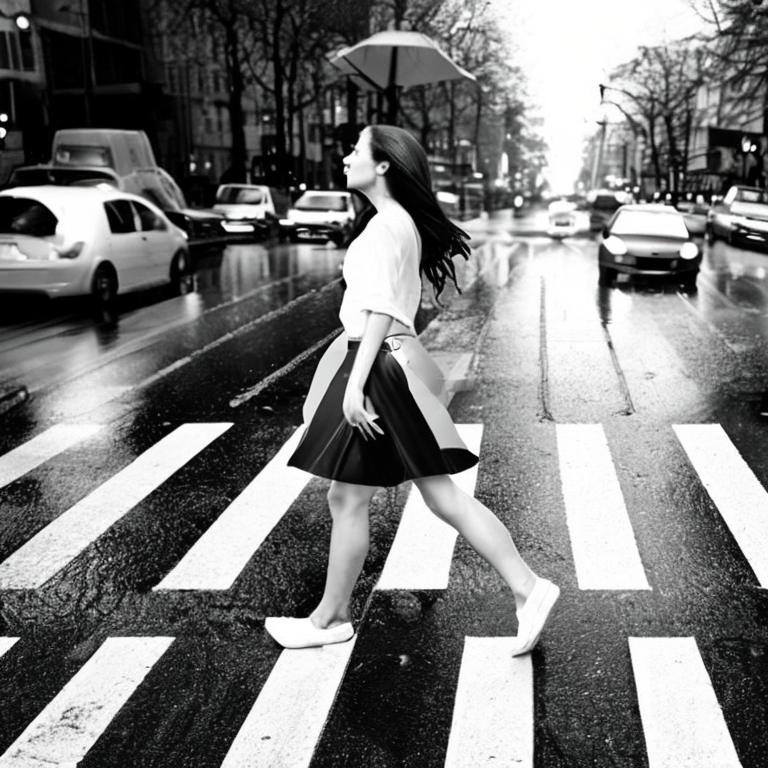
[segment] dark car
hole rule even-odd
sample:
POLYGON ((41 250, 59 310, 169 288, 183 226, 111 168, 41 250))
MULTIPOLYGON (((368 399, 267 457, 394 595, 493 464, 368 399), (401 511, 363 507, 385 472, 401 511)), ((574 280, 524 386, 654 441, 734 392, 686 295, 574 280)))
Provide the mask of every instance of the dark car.
POLYGON ((598 251, 599 267, 599 281, 601 285, 611 285, 618 274, 672 276, 679 278, 687 290, 694 290, 701 260, 701 252, 689 233, 682 214, 670 206, 660 205, 633 205, 621 206, 603 231, 598 251))
POLYGON ((768 192, 756 187, 736 185, 730 188, 724 198, 713 206, 708 214, 706 225, 707 240, 711 243, 720 238, 732 244, 757 245, 764 246, 768 245, 768 192))
POLYGON ((588 195, 588 201, 590 230, 594 232, 599 232, 607 223, 618 208, 623 204, 630 202, 629 196, 625 193, 621 191, 607 190, 598 190, 588 195))

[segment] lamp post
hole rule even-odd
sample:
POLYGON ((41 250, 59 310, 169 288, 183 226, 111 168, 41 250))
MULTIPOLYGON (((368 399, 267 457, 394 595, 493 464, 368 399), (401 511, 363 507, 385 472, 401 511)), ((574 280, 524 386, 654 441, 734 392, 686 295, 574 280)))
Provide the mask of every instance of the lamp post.
POLYGON ((741 139, 742 163, 743 163, 742 172, 742 178, 746 184, 747 179, 747 159, 749 154, 755 152, 757 148, 748 135, 744 135, 741 139))

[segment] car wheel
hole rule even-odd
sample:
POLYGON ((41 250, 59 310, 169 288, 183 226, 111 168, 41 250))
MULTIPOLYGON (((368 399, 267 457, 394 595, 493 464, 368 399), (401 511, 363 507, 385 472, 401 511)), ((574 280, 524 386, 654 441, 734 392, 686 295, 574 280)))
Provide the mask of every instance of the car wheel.
POLYGON ((118 285, 117 276, 112 266, 108 264, 100 264, 97 268, 92 279, 91 290, 91 295, 96 308, 100 310, 106 308, 113 308, 116 301, 118 290, 118 285))
POLYGON ((191 277, 192 271, 188 252, 180 251, 175 254, 171 264, 170 275, 172 290, 174 295, 182 295, 190 292, 191 286, 191 277))
POLYGON ((289 241, 292 243, 298 243, 299 237, 298 239, 298 235, 294 232, 289 233, 289 241))
POLYGON ((687 293, 692 294, 697 291, 697 273, 686 275, 681 281, 681 286, 687 293))
POLYGON ((615 279, 616 279, 617 273, 615 269, 610 268, 602 266, 599 266, 599 285, 604 286, 611 286, 615 279))
POLYGON ((91 306, 94 320, 100 324, 115 325, 118 319, 117 308, 118 278, 112 264, 99 264, 94 274, 91 285, 91 306))

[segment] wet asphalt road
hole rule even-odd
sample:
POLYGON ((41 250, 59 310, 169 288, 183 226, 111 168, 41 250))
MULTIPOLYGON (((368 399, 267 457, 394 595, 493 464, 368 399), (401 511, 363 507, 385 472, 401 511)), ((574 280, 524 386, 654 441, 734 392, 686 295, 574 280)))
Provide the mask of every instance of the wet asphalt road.
MULTIPOLYGON (((456 422, 484 425, 476 495, 499 514, 532 567, 561 585, 562 596, 533 661, 535 766, 650 766, 628 647, 628 637, 694 637, 743 767, 763 768, 768 750, 768 636, 765 592, 672 431, 675 424, 720 424, 762 486, 768 488, 768 450, 763 398, 768 384, 768 256, 718 244, 708 249, 697 292, 690 296, 671 284, 621 282, 612 289, 598 288, 594 241, 586 236, 555 243, 541 234, 540 218, 515 220, 502 213, 488 221, 470 222, 476 248, 474 260, 460 270, 465 294, 452 297, 424 332, 429 348, 442 353, 474 352, 474 387, 455 396, 450 409, 456 422), (560 479, 557 426, 598 423, 604 430, 650 590, 600 590, 580 588, 560 479)), ((81 306, 28 308, 21 322, 1 326, 0 347, 6 387, 25 383, 32 397, 1 416, 0 456, 58 423, 99 423, 106 427, 0 489, 0 562, 182 424, 208 422, 232 424, 40 587, 0 591, 0 635, 21 639, 0 658, 0 751, 5 751, 110 637, 176 638, 88 749, 83 766, 219 766, 281 653, 263 631, 264 615, 308 613, 322 589, 329 528, 324 481, 311 480, 227 590, 153 591, 301 424, 301 403, 323 343, 336 330, 342 250, 306 245, 236 248, 200 261, 195 292, 172 300, 158 293, 125 301, 116 327, 95 326, 81 306)), ((377 493, 371 513, 371 551, 354 600, 359 637, 311 766, 439 766, 445 758, 465 636, 502 637, 517 632, 511 601, 499 578, 460 540, 454 553, 449 588, 441 591, 373 591, 395 536, 407 488, 377 493)), ((420 325, 436 316, 427 306, 420 325)))

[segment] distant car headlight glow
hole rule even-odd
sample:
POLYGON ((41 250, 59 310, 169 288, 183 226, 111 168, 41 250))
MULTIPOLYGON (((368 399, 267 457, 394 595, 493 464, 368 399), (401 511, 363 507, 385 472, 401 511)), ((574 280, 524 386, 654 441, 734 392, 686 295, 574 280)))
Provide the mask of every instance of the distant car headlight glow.
POLYGON ((680 255, 683 259, 690 260, 696 258, 698 254, 698 247, 692 242, 687 242, 682 245, 679 251, 680 255))
POLYGON ((604 239, 603 244, 608 251, 615 256, 627 254, 627 250, 626 243, 618 237, 614 235, 610 235, 604 239))

